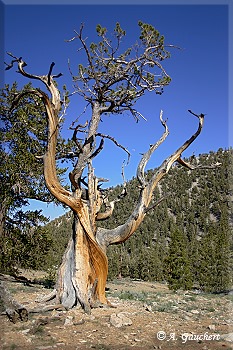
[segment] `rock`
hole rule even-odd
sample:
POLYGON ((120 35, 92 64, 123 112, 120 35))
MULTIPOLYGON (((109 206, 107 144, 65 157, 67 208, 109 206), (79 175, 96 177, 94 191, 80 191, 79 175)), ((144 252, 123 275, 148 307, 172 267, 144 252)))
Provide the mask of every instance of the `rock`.
POLYGON ((129 317, 125 316, 130 314, 127 312, 121 312, 116 315, 122 319, 123 326, 128 326, 132 325, 132 321, 129 317))
POLYGON ((51 316, 54 317, 60 317, 62 313, 61 312, 54 309, 53 311, 52 309, 51 316))
POLYGON ((115 327, 118 328, 122 327, 123 326, 128 326, 132 325, 132 320, 126 316, 125 317, 125 313, 121 312, 122 313, 115 314, 115 313, 110 316, 110 324, 115 327))
POLYGON ((28 329, 22 330, 21 332, 22 334, 26 334, 30 332, 30 328, 28 329))
POLYGON ((233 333, 227 333, 229 334, 225 334, 221 335, 221 339, 222 339, 229 342, 233 342, 233 333))
POLYGON ((190 312, 193 314, 199 314, 199 311, 197 310, 191 310, 190 312))
POLYGON ((115 314, 112 314, 110 317, 110 324, 115 327, 120 328, 118 327, 122 327, 122 322, 120 318, 115 314))
POLYGON ((184 314, 183 319, 189 321, 191 320, 191 317, 187 315, 185 315, 184 314))
POLYGON ((91 314, 90 315, 88 314, 84 314, 83 316, 83 320, 86 321, 91 321, 95 320, 95 316, 91 314))
POLYGON ((40 330, 41 326, 43 326, 47 324, 48 324, 49 319, 47 318, 49 317, 41 317, 35 320, 33 320, 31 330, 30 328, 30 333, 34 335, 40 330))
POLYGON ((215 325, 209 325, 208 328, 209 329, 214 331, 216 329, 215 325))
POLYGON ((85 321, 82 317, 82 319, 74 319, 73 324, 76 325, 81 325, 85 323, 85 321))
POLYGON ((152 306, 150 305, 145 304, 143 305, 146 311, 152 312, 152 306))
POLYGON ((64 326, 68 326, 73 325, 73 316, 67 316, 64 323, 64 326))

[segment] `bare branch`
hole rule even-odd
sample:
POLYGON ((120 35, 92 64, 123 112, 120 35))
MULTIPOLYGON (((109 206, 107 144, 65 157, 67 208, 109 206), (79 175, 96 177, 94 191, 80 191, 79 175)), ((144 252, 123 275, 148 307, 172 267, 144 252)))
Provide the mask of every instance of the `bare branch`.
MULTIPOLYGON (((18 64, 19 73, 20 73, 24 76, 30 79, 34 79, 39 80, 44 83, 50 92, 52 97, 52 101, 54 112, 57 116, 58 115, 61 107, 60 95, 59 91, 55 85, 53 81, 53 77, 57 77, 61 76, 61 73, 57 75, 52 77, 51 74, 42 76, 32 74, 25 72, 24 67, 28 66, 26 62, 22 60, 22 57, 17 58, 10 53, 7 54, 16 59, 11 62, 10 67, 15 62, 19 63, 18 64)), ((54 61, 50 66, 49 73, 51 73, 54 65, 54 61)))
POLYGON ((62 76, 62 73, 60 73, 56 75, 53 75, 52 77, 52 72, 53 68, 55 65, 55 64, 53 61, 50 66, 49 72, 47 76, 48 78, 48 85, 51 85, 51 77, 53 78, 57 78, 62 76))
MULTIPOLYGON (((83 112, 76 118, 77 119, 73 121, 70 126, 69 129, 73 130, 74 128, 75 123, 77 123, 82 114, 85 114, 87 109, 90 104, 89 102, 84 108, 83 112)), ((75 93, 74 91, 73 95, 75 93)), ((88 123, 88 121, 85 122, 88 123)))
POLYGON ((105 207, 105 211, 103 212, 98 212, 96 218, 96 220, 104 220, 110 217, 113 213, 115 207, 115 203, 118 202, 127 195, 126 184, 126 182, 124 174, 124 161, 122 165, 122 170, 123 186, 121 193, 115 199, 109 202, 108 195, 103 195, 103 203, 105 207))
POLYGON ((167 194, 165 195, 160 198, 152 205, 144 210, 145 213, 149 213, 147 212, 153 209, 158 206, 161 202, 168 198, 171 194, 167 194))
POLYGON ((14 63, 17 62, 22 59, 22 57, 18 58, 11 53, 9 52, 6 53, 13 58, 14 58, 11 62, 10 64, 9 64, 5 62, 4 63, 7 67, 6 66, 5 70, 9 70, 9 69, 13 68, 14 63))
POLYGON ((162 163, 156 172, 148 182, 145 181, 144 176, 144 171, 145 165, 149 159, 152 153, 152 150, 154 150, 161 144, 168 134, 167 123, 163 121, 161 112, 160 116, 160 120, 165 128, 165 132, 158 142, 153 145, 143 157, 140 163, 138 171, 139 178, 141 185, 142 185, 137 204, 132 213, 128 219, 124 224, 119 226, 114 229, 110 230, 106 229, 102 229, 97 232, 98 242, 100 242, 101 246, 107 246, 111 244, 121 243, 127 240, 136 230, 144 218, 147 211, 151 209, 149 206, 152 198, 154 189, 158 183, 169 171, 172 165, 175 162, 180 159, 182 152, 189 147, 192 142, 197 138, 201 131, 203 126, 204 116, 203 114, 197 115, 193 114, 198 117, 199 123, 197 131, 180 147, 170 156, 162 163))
POLYGON ((137 174, 138 182, 139 180, 141 186, 144 187, 146 186, 146 182, 144 174, 145 168, 151 156, 156 149, 163 143, 167 136, 168 136, 169 132, 166 122, 166 121, 163 120, 163 112, 161 109, 160 114, 160 121, 163 126, 165 129, 164 133, 163 134, 159 140, 155 143, 151 145, 150 146, 149 150, 144 154, 138 166, 137 170, 137 174))
POLYGON ((92 159, 98 155, 102 150, 104 146, 104 139, 102 138, 98 147, 95 151, 90 157, 92 159))
POLYGON ((99 220, 104 220, 110 217, 113 213, 115 207, 115 203, 119 202, 119 201, 127 195, 126 187, 124 183, 124 185, 121 194, 117 196, 118 197, 111 201, 109 201, 108 196, 105 196, 103 199, 103 203, 105 207, 105 211, 103 212, 99 212, 97 213, 96 220, 101 221, 99 220))
MULTIPOLYGON (((55 84, 51 75, 54 64, 50 65, 49 75, 44 76, 40 76, 27 73, 24 69, 26 63, 20 58, 15 58, 18 64, 19 72, 24 76, 28 78, 35 79, 39 80, 44 83, 50 92, 52 96, 52 100, 50 100, 46 93, 45 93, 39 89, 33 89, 25 91, 17 96, 15 102, 16 104, 19 100, 19 99, 27 94, 31 94, 40 98, 42 101, 45 107, 48 120, 48 141, 46 154, 43 156, 44 164, 44 173, 46 184, 49 190, 58 200, 72 208, 75 204, 72 198, 71 192, 62 187, 57 177, 56 168, 56 148, 58 132, 58 117, 60 110, 61 105, 60 98, 60 94, 55 84)), ((12 53, 9 55, 13 57, 12 53)))
POLYGON ((84 24, 82 24, 80 30, 80 32, 74 31, 76 33, 78 38, 81 42, 86 53, 87 58, 91 68, 92 72, 93 76, 94 74, 95 80, 97 83, 98 86, 98 80, 97 76, 96 71, 93 64, 93 60, 91 56, 88 48, 86 44, 85 39, 83 39, 82 35, 83 27, 84 29, 84 24))
MULTIPOLYGON (((77 133, 81 131, 82 133, 84 128, 85 130, 86 126, 87 128, 88 122, 87 120, 86 123, 83 125, 80 124, 75 127, 74 132, 72 138, 72 139, 78 147, 79 151, 82 152, 83 152, 83 145, 80 144, 82 143, 80 143, 78 138, 77 137, 77 133)), ((70 128, 71 130, 71 127, 70 128)))
POLYGON ((189 170, 204 169, 214 169, 219 166, 223 164, 218 162, 212 165, 200 165, 194 166, 189 163, 184 161, 184 160, 179 157, 177 160, 177 162, 183 166, 188 168, 189 170))
POLYGON ((96 136, 99 136, 103 138, 106 138, 114 142, 117 146, 125 151, 128 155, 127 165, 129 162, 130 156, 131 156, 129 151, 123 146, 116 141, 115 138, 114 138, 109 135, 104 134, 100 133, 96 133, 96 136))
POLYGON ((188 112, 197 117, 198 118, 201 116, 203 116, 204 118, 205 114, 201 114, 199 115, 193 112, 189 109, 188 112))
POLYGON ((55 64, 53 61, 50 66, 49 72, 48 75, 48 85, 51 85, 51 81, 50 81, 53 68, 55 64))

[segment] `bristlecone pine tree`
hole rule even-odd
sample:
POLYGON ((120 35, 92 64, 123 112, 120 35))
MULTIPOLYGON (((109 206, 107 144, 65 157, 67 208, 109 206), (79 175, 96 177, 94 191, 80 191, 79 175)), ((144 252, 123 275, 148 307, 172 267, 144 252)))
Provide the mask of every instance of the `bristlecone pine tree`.
POLYGON ((71 190, 65 189, 60 183, 56 173, 56 150, 60 116, 62 107, 60 93, 54 80, 61 75, 52 75, 54 63, 50 65, 49 74, 41 76, 28 73, 25 69, 27 63, 21 58, 10 55, 13 59, 6 69, 10 69, 16 62, 21 74, 30 79, 37 79, 45 85, 51 96, 37 88, 24 91, 15 98, 14 105, 17 105, 21 98, 28 94, 41 99, 45 106, 48 123, 47 150, 43 157, 45 182, 47 187, 57 200, 70 207, 74 215, 73 231, 61 264, 54 294, 57 302, 63 304, 67 309, 80 304, 85 312, 90 313, 92 307, 102 304, 109 304, 105 294, 105 289, 108 271, 108 263, 106 250, 109 245, 125 242, 136 230, 149 210, 156 207, 163 198, 150 207, 153 192, 160 180, 165 176, 176 161, 190 169, 195 168, 181 159, 181 155, 198 136, 202 129, 204 118, 203 114, 198 115, 189 111, 198 118, 199 124, 195 133, 159 166, 155 174, 148 181, 144 175, 145 168, 152 154, 165 139, 169 133, 167 125, 163 118, 163 112, 160 113, 160 120, 164 129, 164 133, 158 141, 150 145, 149 149, 144 153, 138 165, 137 176, 140 188, 140 192, 137 203, 125 223, 112 229, 104 229, 96 225, 96 221, 108 219, 113 213, 115 203, 127 194, 125 185, 121 194, 116 200, 108 200, 108 192, 101 190, 101 185, 104 180, 96 177, 94 173, 93 160, 104 149, 104 142, 106 138, 112 141, 128 153, 127 149, 121 145, 111 136, 100 133, 98 129, 102 116, 106 114, 118 114, 129 111, 137 121, 143 116, 134 108, 134 103, 147 91, 153 91, 158 94, 162 94, 164 86, 169 84, 170 78, 163 67, 161 62, 170 56, 166 48, 173 45, 164 45, 164 38, 153 26, 139 22, 140 32, 139 42, 131 48, 122 53, 120 49, 120 43, 125 33, 117 22, 114 32, 115 39, 110 41, 106 34, 106 29, 98 25, 97 34, 102 39, 96 44, 92 43, 88 46, 87 41, 83 36, 83 25, 70 41, 79 40, 87 60, 86 68, 80 63, 77 76, 73 75, 77 93, 79 93, 91 108, 91 118, 83 125, 73 123, 73 150, 62 157, 72 159, 74 166, 68 177, 71 183, 71 190), (87 168, 87 176, 84 178, 84 172, 87 168))

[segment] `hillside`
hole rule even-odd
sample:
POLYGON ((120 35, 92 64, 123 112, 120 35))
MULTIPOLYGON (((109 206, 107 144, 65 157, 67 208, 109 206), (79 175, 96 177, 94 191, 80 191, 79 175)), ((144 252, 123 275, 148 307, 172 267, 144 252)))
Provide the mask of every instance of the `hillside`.
MULTIPOLYGON (((167 198, 157 207, 149 211, 144 221, 135 234, 122 245, 112 246, 108 248, 109 266, 109 279, 117 277, 127 277, 153 281, 168 281, 171 288, 175 290, 181 288, 188 289, 195 286, 209 292, 219 292, 230 288, 232 281, 232 224, 233 220, 232 209, 233 194, 229 184, 233 184, 232 149, 226 150, 220 149, 216 152, 210 152, 187 160, 193 164, 201 163, 208 165, 220 162, 221 166, 213 170, 200 170, 190 171, 178 165, 174 166, 167 177, 160 183, 154 194, 154 203, 162 195, 168 194, 167 198)), ((49 254, 50 264, 54 266, 58 266, 72 230, 72 216, 70 212, 65 215, 54 220, 46 226, 54 243, 49 254)), ((127 183, 127 196, 117 204, 114 214, 109 220, 99 223, 103 227, 111 228, 123 223, 136 202, 138 193, 138 181, 134 178, 127 183)), ((111 189, 111 195, 115 196, 121 192, 121 185, 111 189)), ((148 170, 147 177, 151 176, 155 170, 148 170)))

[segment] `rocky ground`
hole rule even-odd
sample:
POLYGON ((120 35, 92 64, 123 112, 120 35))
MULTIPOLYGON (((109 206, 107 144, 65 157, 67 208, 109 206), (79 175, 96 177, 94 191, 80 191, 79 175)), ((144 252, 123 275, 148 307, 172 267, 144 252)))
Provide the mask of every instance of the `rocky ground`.
MULTIPOLYGON (((187 292, 182 291, 175 293, 169 290, 165 284, 127 280, 123 279, 108 283, 108 300, 116 307, 112 308, 103 308, 93 309, 91 315, 84 314, 82 310, 78 308, 69 311, 53 310, 42 313, 30 313, 28 322, 11 323, 4 314, 0 316, 0 330, 1 336, 0 349, 44 350, 42 349, 75 350, 93 349, 102 350, 127 350, 132 348, 145 350, 158 349, 216 350, 220 349, 228 350, 233 348, 233 329, 231 325, 233 295, 215 295, 199 293, 195 291, 187 292)), ((39 306, 35 302, 36 298, 51 292, 42 285, 34 284, 28 286, 21 283, 8 282, 7 286, 16 299, 30 309, 39 306)))

